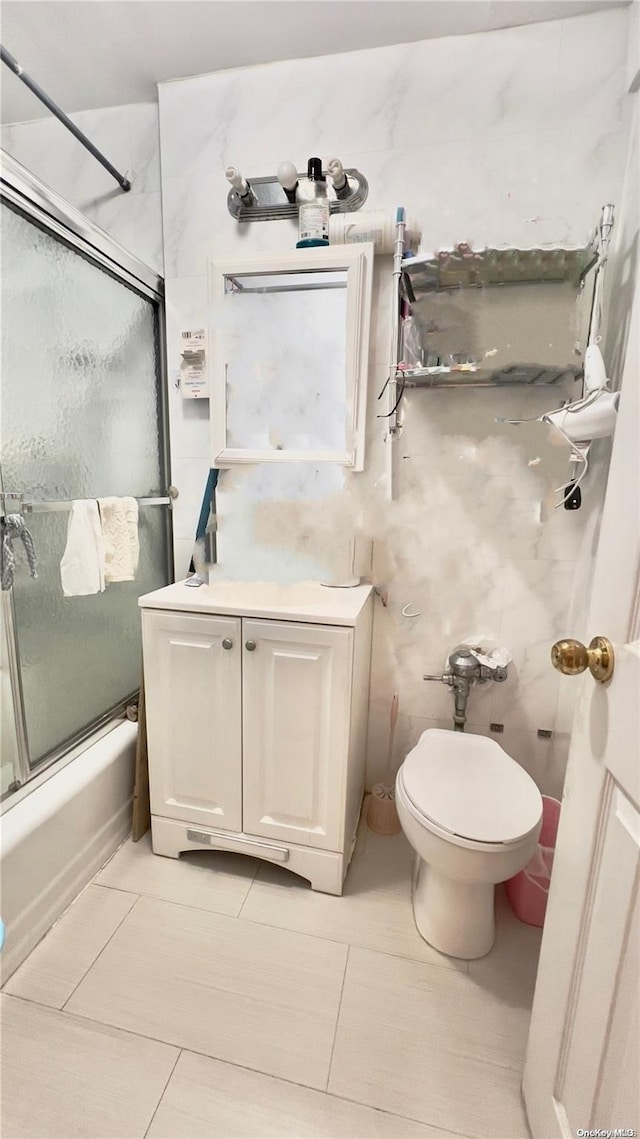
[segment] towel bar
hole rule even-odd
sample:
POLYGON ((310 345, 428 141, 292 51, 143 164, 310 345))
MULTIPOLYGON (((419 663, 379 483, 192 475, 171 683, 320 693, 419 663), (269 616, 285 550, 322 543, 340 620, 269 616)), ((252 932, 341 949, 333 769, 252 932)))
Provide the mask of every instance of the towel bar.
MULTIPOLYGON (((58 512, 70 511, 72 507, 72 501, 59 500, 61 501, 22 501, 20 505, 15 507, 16 512, 33 513, 58 512)), ((171 505, 172 497, 142 497, 136 499, 139 506, 152 506, 171 505)), ((2 497, 18 502, 20 496, 12 494, 6 494, 2 497)))

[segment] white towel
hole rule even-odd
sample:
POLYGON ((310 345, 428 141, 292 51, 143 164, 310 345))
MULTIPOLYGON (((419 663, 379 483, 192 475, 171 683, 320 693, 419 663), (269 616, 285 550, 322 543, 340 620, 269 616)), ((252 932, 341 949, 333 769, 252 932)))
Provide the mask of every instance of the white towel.
POLYGON ((98 509, 96 500, 77 500, 73 502, 68 522, 66 547, 60 565, 61 579, 64 596, 80 596, 93 594, 104 591, 105 586, 104 567, 104 545, 98 509))
POLYGON ((106 582, 117 582, 134 581, 139 559, 138 515, 138 503, 134 497, 107 497, 98 500, 104 545, 104 574, 106 582))

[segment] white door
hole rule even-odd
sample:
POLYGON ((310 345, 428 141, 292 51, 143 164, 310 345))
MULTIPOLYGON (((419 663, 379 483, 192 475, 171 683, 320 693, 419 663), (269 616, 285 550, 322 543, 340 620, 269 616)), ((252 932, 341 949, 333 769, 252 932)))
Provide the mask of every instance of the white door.
POLYGON ((243 648, 244 831, 251 834, 336 851, 342 851, 349 733, 349 720, 353 634, 352 629, 243 619, 243 648))
MULTIPOLYGON (((640 340, 639 289, 637 285, 627 343, 620 409, 599 542, 589 619, 589 636, 602 635, 614 642, 615 672, 610 682, 600 686, 587 671, 580 679, 565 677, 563 683, 581 685, 572 741, 523 1082, 525 1102, 534 1139, 560 1139, 627 1128, 629 1136, 640 1132, 640 1107, 638 1085, 638 1015, 640 932, 637 925, 640 833, 640 751, 638 713, 640 690, 640 505, 638 454, 640 414, 640 340)), ((627 289, 633 290, 633 273, 627 276, 627 289)), ((612 310, 612 320, 620 322, 623 314, 612 310)))
POLYGON ((241 620, 237 618, 143 610, 143 634, 151 806, 152 815, 233 831, 242 831, 241 682, 241 620))

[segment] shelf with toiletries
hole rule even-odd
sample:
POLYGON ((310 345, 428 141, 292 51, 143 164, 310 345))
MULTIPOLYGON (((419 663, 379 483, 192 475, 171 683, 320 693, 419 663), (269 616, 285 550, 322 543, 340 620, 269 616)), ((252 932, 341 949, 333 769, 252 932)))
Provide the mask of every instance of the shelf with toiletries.
POLYGON ((454 388, 552 385, 581 378, 583 371, 582 346, 586 341, 593 280, 588 274, 598 260, 596 247, 540 249, 491 248, 475 251, 463 243, 430 256, 404 257, 402 265, 402 293, 401 350, 398 381, 405 387, 454 388))
POLYGON ((496 418, 496 422, 514 425, 536 421, 548 424, 570 449, 570 474, 557 507, 578 509, 592 441, 614 435, 620 393, 612 391, 600 347, 604 277, 614 220, 614 205, 605 204, 591 242, 582 248, 486 249, 475 252, 465 243, 431 256, 399 256, 403 248, 402 217, 394 267, 394 322, 390 371, 387 383, 392 408, 387 417, 391 436, 398 431, 398 408, 406 387, 456 388, 554 385, 566 380, 581 383, 560 406, 539 416, 516 419, 496 418))

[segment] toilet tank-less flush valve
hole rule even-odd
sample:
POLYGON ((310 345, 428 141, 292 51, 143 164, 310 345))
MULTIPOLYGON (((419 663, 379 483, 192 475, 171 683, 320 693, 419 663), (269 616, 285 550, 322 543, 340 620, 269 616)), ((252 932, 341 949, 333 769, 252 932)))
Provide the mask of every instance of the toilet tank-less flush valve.
POLYGON ((507 679, 507 665, 493 664, 480 648, 473 648, 463 645, 457 645, 449 656, 447 669, 440 675, 424 675, 423 680, 442 682, 454 690, 454 730, 463 731, 466 718, 466 710, 469 693, 472 685, 477 683, 481 684, 489 680, 501 682, 507 679))

